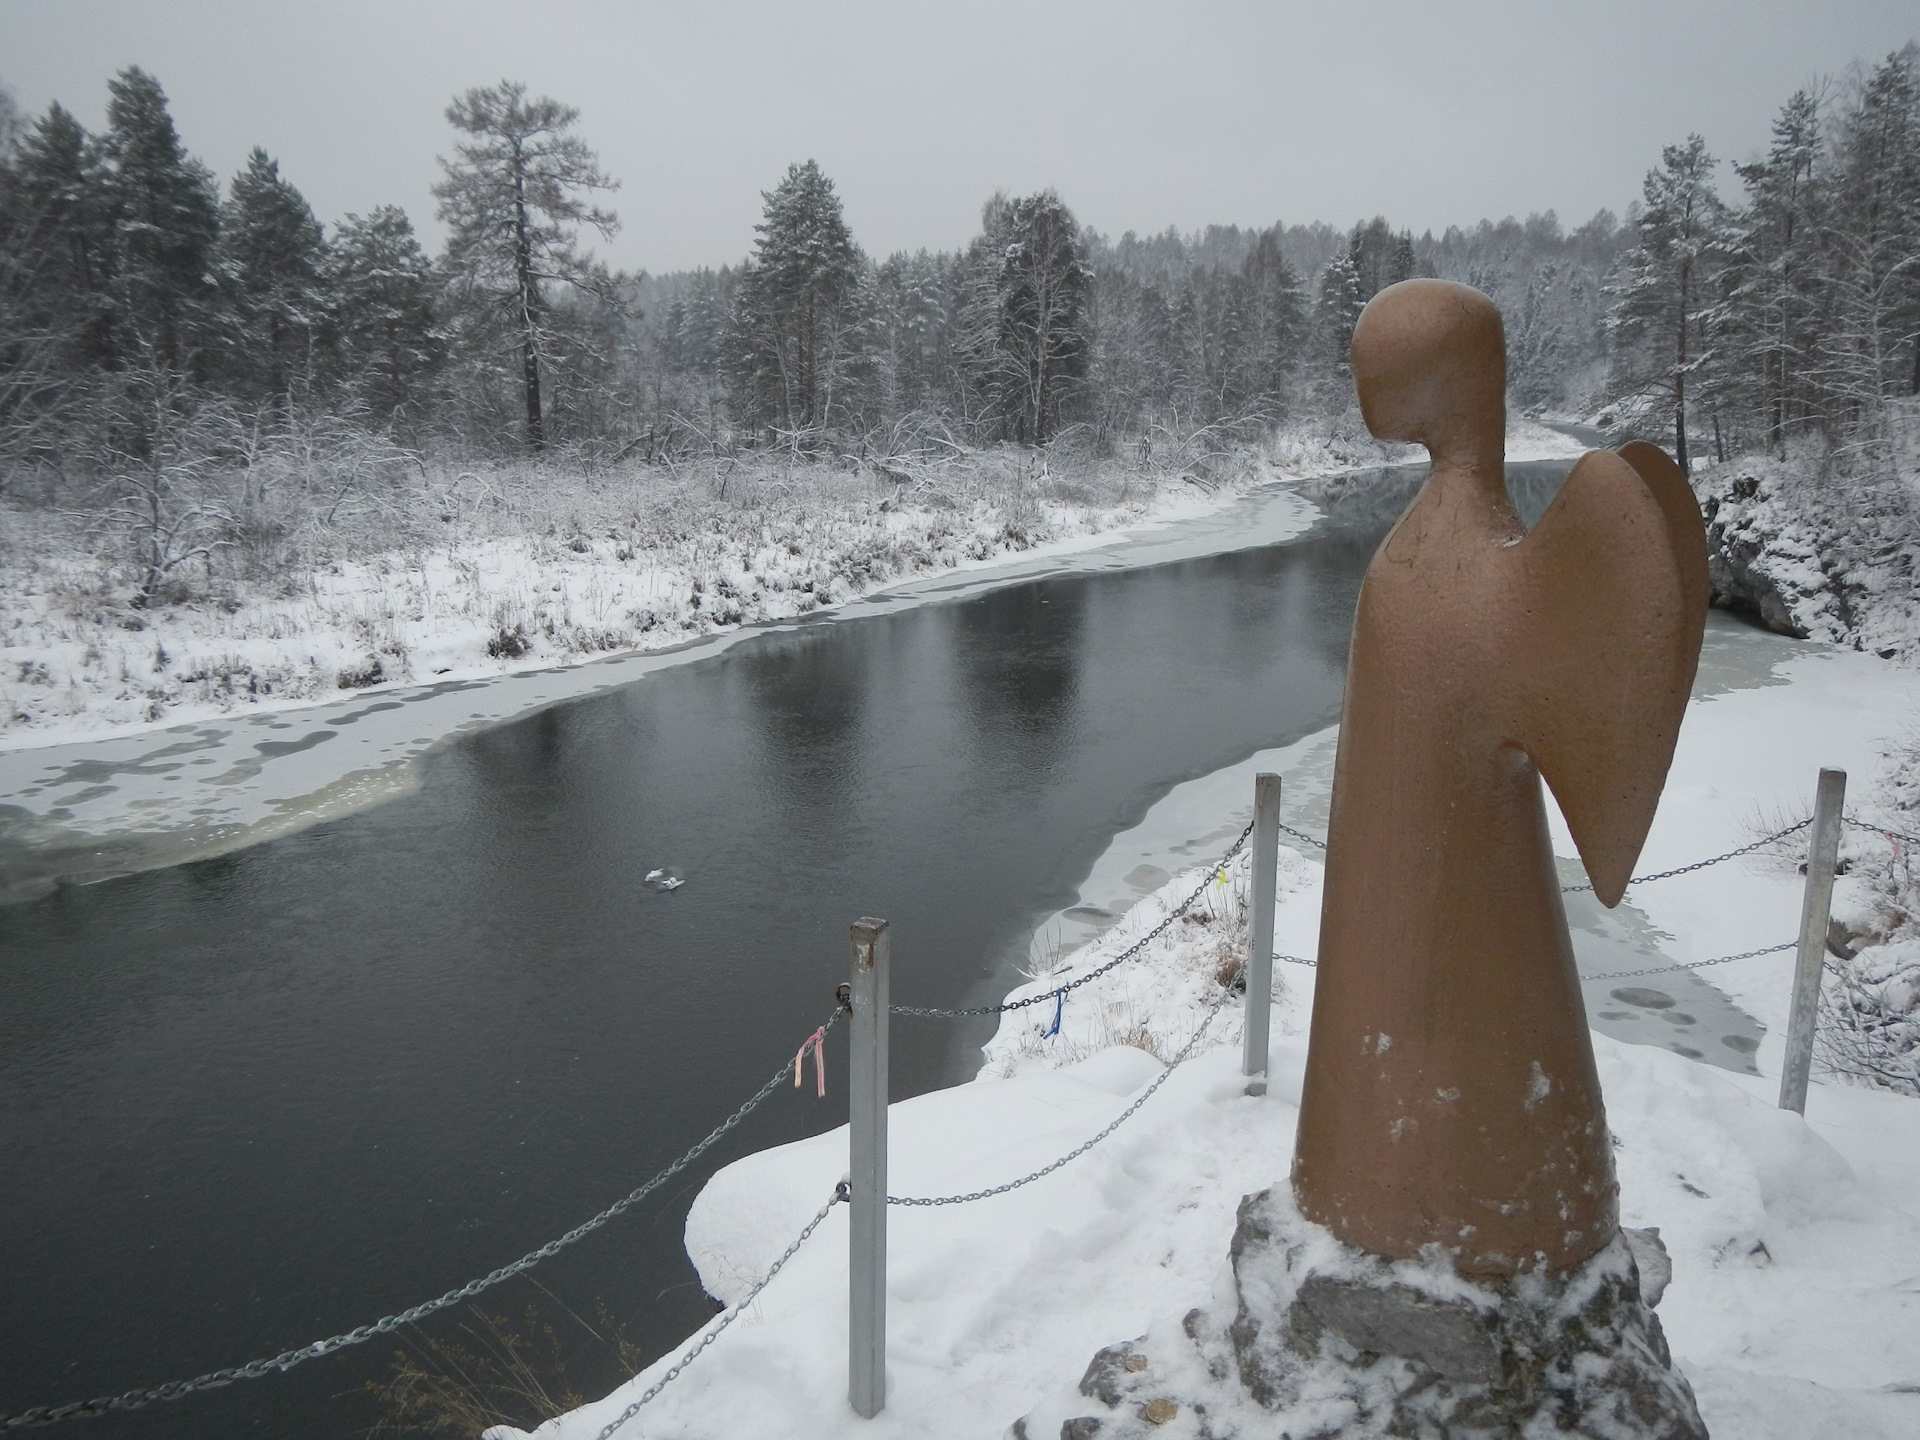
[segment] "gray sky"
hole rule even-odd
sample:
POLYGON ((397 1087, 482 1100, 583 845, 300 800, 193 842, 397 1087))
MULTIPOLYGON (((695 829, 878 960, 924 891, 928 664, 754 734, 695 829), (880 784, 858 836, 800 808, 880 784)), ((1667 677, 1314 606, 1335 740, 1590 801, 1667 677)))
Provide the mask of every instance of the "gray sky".
POLYGON ((964 245, 988 193, 1056 187, 1081 220, 1109 233, 1322 219, 1343 227, 1377 212, 1416 231, 1553 207, 1568 224, 1631 201, 1662 146, 1698 129, 1719 156, 1743 160, 1764 145, 1773 114, 1794 88, 1885 54, 1920 33, 1913 0, 1386 0, 1066 4, 1021 0, 931 5, 824 0, 666 4, 608 0, 0 0, 0 77, 30 114, 57 98, 91 128, 103 122, 107 77, 134 63, 160 78, 187 146, 226 180, 256 143, 275 155, 324 220, 397 202, 437 244, 430 187, 451 141, 442 110, 455 91, 512 77, 581 109, 581 131, 624 185, 613 201, 625 228, 605 253, 618 266, 659 271, 735 260, 749 249, 761 198, 791 162, 815 157, 836 182, 857 238, 870 253, 964 245))

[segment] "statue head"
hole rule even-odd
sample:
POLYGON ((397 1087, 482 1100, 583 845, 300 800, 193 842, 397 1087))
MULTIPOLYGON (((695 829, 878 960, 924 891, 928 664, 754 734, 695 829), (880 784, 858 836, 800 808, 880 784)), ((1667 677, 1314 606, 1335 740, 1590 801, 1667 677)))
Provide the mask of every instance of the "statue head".
POLYGON ((1352 370, 1363 417, 1371 433, 1383 440, 1424 444, 1438 458, 1500 458, 1504 435, 1505 349, 1500 314, 1490 299, 1470 286, 1434 279, 1412 279, 1385 288, 1367 304, 1356 326, 1351 345, 1352 370), (1492 445, 1491 457, 1461 454, 1492 445))

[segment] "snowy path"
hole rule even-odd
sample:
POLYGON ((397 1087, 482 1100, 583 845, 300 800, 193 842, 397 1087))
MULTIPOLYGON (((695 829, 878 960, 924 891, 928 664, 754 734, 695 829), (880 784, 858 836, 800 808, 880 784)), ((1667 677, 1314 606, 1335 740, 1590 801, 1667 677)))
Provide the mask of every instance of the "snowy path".
MULTIPOLYGON (((891 1214, 889 1409, 872 1422, 856 1419, 845 1403, 846 1221, 839 1211, 740 1322, 623 1431, 632 1436, 999 1436, 1017 1415, 1073 1384, 1098 1347, 1172 1325, 1218 1284, 1238 1199, 1285 1176, 1297 1113, 1313 972, 1282 965, 1271 1095, 1256 1101, 1240 1094, 1234 1010, 1216 1022, 1218 1044, 1189 1063, 1110 1141, 1044 1182, 973 1205, 891 1214)), ((1806 1121, 1774 1109, 1791 954, 1721 967, 1715 979, 1768 1026, 1754 1078, 1700 1065, 1664 1049, 1594 1037, 1619 1157, 1624 1220, 1662 1228, 1677 1274, 1659 1313, 1717 1440, 1906 1440, 1920 1428, 1920 1101, 1815 1082, 1806 1121)), ((1039 1036, 1052 1013, 1009 1016, 980 1081, 897 1104, 891 1112, 895 1194, 991 1186, 1061 1154, 1114 1118, 1191 1031, 1222 941, 1213 926, 1190 926, 1182 940, 1076 994, 1057 1038, 1039 1036)), ((1641 869, 1661 869, 1741 844, 1776 816, 1805 808, 1819 764, 1844 765, 1864 806, 1882 742, 1920 715, 1920 674, 1848 652, 1761 635, 1716 617, 1671 779, 1641 869)), ((1289 779, 1286 820, 1315 831, 1323 821, 1327 735, 1178 789, 1094 867, 1077 908, 1036 945, 1054 956, 1089 932, 1107 931, 1067 962, 1077 971, 1152 922, 1242 824, 1253 770, 1276 764, 1289 779)), ((738 1297, 845 1172, 844 1129, 740 1160, 714 1177, 688 1217, 688 1245, 711 1293, 738 1297)), ((1801 888, 1787 864, 1749 859, 1629 892, 1681 961, 1791 937, 1801 888)), ((1275 947, 1310 955, 1317 925, 1319 867, 1310 852, 1284 850, 1275 947)), ((553 1440, 591 1440, 673 1357, 614 1394, 541 1428, 553 1440)))

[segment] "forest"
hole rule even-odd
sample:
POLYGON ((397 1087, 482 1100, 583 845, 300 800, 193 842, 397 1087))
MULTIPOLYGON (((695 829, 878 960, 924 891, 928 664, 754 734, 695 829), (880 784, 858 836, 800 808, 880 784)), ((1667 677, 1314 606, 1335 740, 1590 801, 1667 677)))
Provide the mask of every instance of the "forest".
MULTIPOLYGON (((110 81, 105 129, 92 134, 58 103, 31 118, 0 93, 0 503, 8 512, 9 605, 136 629, 143 613, 176 605, 240 607, 345 557, 523 533, 628 553, 687 541, 688 516, 712 506, 808 505, 991 507, 1006 545, 1043 534, 1048 503, 1112 508, 1169 481, 1210 486, 1260 463, 1280 436, 1359 436, 1345 353, 1358 312, 1381 287, 1416 274, 1461 280, 1493 296, 1508 321, 1511 406, 1520 413, 1658 436, 1686 466, 1761 455, 1904 526, 1920 353, 1920 54, 1913 45, 1781 105, 1766 152, 1731 167, 1738 194, 1721 193, 1718 162, 1697 134, 1665 148, 1634 203, 1566 228, 1552 212, 1415 235, 1385 219, 1108 236, 1082 224, 1058 193, 986 197, 978 233, 950 251, 869 256, 850 229, 832 179, 811 159, 795 163, 767 189, 751 254, 713 269, 661 274, 610 271, 591 244, 616 232, 618 179, 605 174, 573 108, 508 81, 455 96, 435 194, 446 243, 432 255, 404 210, 388 205, 323 224, 273 157, 258 148, 224 186, 185 146, 159 80, 136 66, 110 81)), ((559 651, 613 647, 634 636, 509 615, 487 628, 489 655, 509 660, 550 640, 559 651)), ((391 645, 349 673, 396 679, 411 667, 391 645)))

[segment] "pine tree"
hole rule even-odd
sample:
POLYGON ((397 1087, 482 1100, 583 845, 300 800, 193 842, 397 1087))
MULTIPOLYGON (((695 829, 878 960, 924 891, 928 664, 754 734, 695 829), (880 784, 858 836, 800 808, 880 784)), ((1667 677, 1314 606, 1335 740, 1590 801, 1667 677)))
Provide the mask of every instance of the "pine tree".
POLYGON ((1690 386, 1711 401, 1723 375, 1717 344, 1723 316, 1718 280, 1730 240, 1727 211, 1713 187, 1713 160, 1700 136, 1693 135, 1683 144, 1664 148, 1661 167, 1648 173, 1643 187, 1644 207, 1637 222, 1638 244, 1622 259, 1610 320, 1616 343, 1616 396, 1662 395, 1672 408, 1676 459, 1683 471, 1689 470, 1688 409, 1690 386))
POLYGON ((1728 278, 1730 333, 1742 356, 1742 399, 1760 421, 1770 447, 1781 447, 1789 431, 1813 418, 1815 404, 1806 370, 1807 359, 1816 349, 1820 299, 1818 287, 1819 239, 1816 218, 1816 169, 1821 148, 1817 98, 1803 89, 1790 98, 1772 125, 1773 141, 1764 160, 1734 166, 1747 191, 1749 205, 1736 221, 1728 278))
POLYGON ((1283 413, 1291 395, 1293 373, 1299 362, 1304 337, 1305 319, 1298 277, 1284 255, 1278 226, 1262 232, 1242 264, 1242 274, 1246 285, 1249 322, 1245 360, 1247 392, 1264 412, 1275 418, 1283 413))
POLYGON ((329 289, 334 299, 334 333, 345 381, 373 415, 388 426, 418 421, 444 357, 445 345, 436 320, 437 278, 404 210, 383 205, 363 217, 350 214, 337 228, 329 258, 329 289))
POLYGON ((1311 364, 1325 403, 1339 408, 1349 398, 1350 352, 1353 333, 1365 303, 1361 283, 1349 250, 1343 248, 1329 261, 1320 279, 1312 320, 1311 364))
POLYGON ((784 431, 797 444, 812 445, 814 434, 835 422, 850 400, 845 385, 864 357, 860 305, 865 260, 851 236, 832 182, 812 159, 792 166, 774 190, 763 193, 764 209, 752 262, 742 277, 735 305, 735 344, 747 403, 756 420, 784 431))
POLYGON ((1360 299, 1363 305, 1382 289, 1411 277, 1415 268, 1415 258, 1411 235, 1405 232, 1395 236, 1383 217, 1376 216, 1373 220, 1356 226, 1349 237, 1348 249, 1357 280, 1360 299))
POLYGON ((57 443, 62 417, 79 393, 76 379, 105 359, 106 308, 101 286, 108 243, 100 171, 90 141, 73 117, 56 104, 28 131, 7 123, 8 138, 0 153, 0 463, 44 452, 57 443))
POLYGON ((892 414, 901 414, 936 404, 945 356, 948 322, 946 293, 949 281, 941 258, 922 250, 911 255, 895 254, 875 272, 875 291, 884 357, 884 407, 892 414))
POLYGON ((454 160, 440 159, 444 177, 434 188, 441 218, 449 227, 446 267, 462 288, 476 332, 471 338, 475 351, 487 349, 498 336, 508 336, 519 353, 526 443, 536 451, 547 442, 541 370, 552 346, 556 318, 549 286, 562 285, 607 305, 618 305, 615 282, 603 265, 578 250, 578 229, 585 224, 609 239, 619 227, 616 215, 589 202, 591 194, 619 187, 601 171, 595 152, 573 130, 579 111, 547 97, 529 98, 524 84, 503 80, 499 86, 471 89, 448 105, 445 118, 468 139, 456 142, 454 160))
POLYGON ((10 269, 9 285, 18 286, 14 325, 59 336, 67 367, 76 370, 107 359, 106 282, 111 273, 111 232, 105 176, 96 145, 71 114, 56 102, 20 140, 13 165, 4 246, 10 269))
POLYGON ((1822 342, 1821 382, 1828 395, 1833 421, 1859 444, 1883 453, 1888 440, 1885 425, 1887 399, 1902 392, 1920 393, 1920 85, 1913 46, 1874 69, 1839 122, 1829 182, 1824 193, 1822 237, 1832 315, 1822 342))
POLYGON ((299 191, 281 176, 277 162, 256 146, 243 170, 234 177, 222 218, 217 271, 221 296, 222 348, 226 386, 231 394, 288 404, 299 376, 312 377, 316 347, 321 343, 331 304, 327 289, 327 249, 320 224, 299 191))
POLYGON ((211 172, 184 152, 158 81, 137 67, 129 67, 109 82, 108 128, 102 149, 110 168, 108 191, 113 241, 112 289, 116 352, 124 358, 137 354, 162 369, 203 378, 214 290, 213 262, 218 230, 218 193, 211 172))
POLYGON ((1506 323, 1509 387, 1515 399, 1523 408, 1536 409, 1550 404, 1557 397, 1559 385, 1571 362, 1571 346, 1562 300, 1562 266, 1549 259, 1534 266, 1517 306, 1507 306, 1506 323))
POLYGON ((1049 439, 1078 398, 1077 387, 1086 375, 1089 348, 1084 316, 1092 275, 1074 218, 1056 193, 1050 190, 1011 202, 1006 213, 1006 245, 1002 252, 997 285, 999 308, 997 347, 1014 382, 1013 392, 1018 404, 1016 427, 1019 440, 1039 445, 1049 439))

